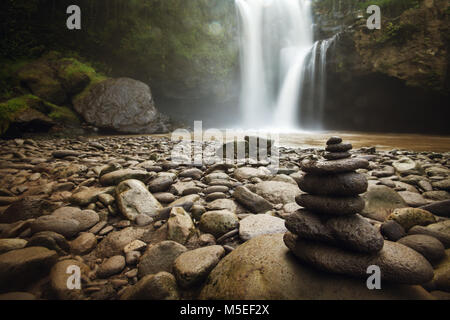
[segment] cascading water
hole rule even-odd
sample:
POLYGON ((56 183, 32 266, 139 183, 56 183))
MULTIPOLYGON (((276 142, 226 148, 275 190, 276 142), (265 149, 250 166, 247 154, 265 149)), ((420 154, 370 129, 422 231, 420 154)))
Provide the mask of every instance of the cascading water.
POLYGON ((304 79, 305 85, 302 89, 302 99, 301 104, 304 118, 302 123, 306 123, 308 129, 323 129, 322 123, 323 123, 324 108, 326 92, 326 72, 327 54, 330 47, 334 42, 337 36, 336 34, 333 38, 317 41, 314 45, 306 59, 304 66, 304 79))
MULTIPOLYGON (((252 128, 275 127, 279 129, 295 129, 299 127, 299 105, 301 101, 305 82, 312 81, 316 83, 317 68, 322 69, 322 78, 325 71, 321 58, 316 64, 316 55, 318 47, 323 57, 323 50, 327 51, 326 42, 314 44, 310 0, 235 0, 241 23, 241 61, 242 79, 241 108, 243 116, 243 125, 252 128)), ((313 84, 313 90, 323 90, 319 83, 319 88, 313 84)))

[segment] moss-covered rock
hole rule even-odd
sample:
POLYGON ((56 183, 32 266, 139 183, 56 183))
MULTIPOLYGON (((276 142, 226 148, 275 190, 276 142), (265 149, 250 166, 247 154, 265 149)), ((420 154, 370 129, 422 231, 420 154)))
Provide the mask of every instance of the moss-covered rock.
POLYGON ((52 51, 46 54, 40 58, 25 65, 18 70, 16 74, 21 85, 27 88, 34 95, 57 105, 62 105, 70 102, 72 97, 84 91, 87 87, 104 80, 108 78, 98 73, 89 65, 74 58, 63 57, 60 53, 52 51))
MULTIPOLYGON (((19 57, 24 56, 34 58, 40 51, 53 49, 73 51, 102 65, 102 69, 115 77, 128 77, 142 81, 151 86, 158 100, 169 99, 198 101, 207 98, 220 102, 227 101, 237 96, 237 87, 234 81, 237 77, 238 65, 238 54, 237 19, 234 0, 138 0, 109 1, 80 0, 76 2, 82 9, 82 29, 74 32, 64 27, 67 18, 66 9, 71 3, 65 0, 52 2, 52 11, 39 0, 18 1, 4 0, 8 3, 0 23, 0 30, 5 31, 0 42, 0 57, 19 57)), ((52 97, 58 86, 54 83, 47 82, 40 90, 52 97)), ((24 76, 37 90, 35 82, 37 78, 26 72, 24 76)), ((72 74, 76 83, 83 83, 86 77, 72 74)), ((45 98, 53 103, 62 104, 58 96, 56 100, 45 98)), ((40 96, 37 92, 31 92, 40 96)))
POLYGON ((381 30, 369 30, 366 26, 364 18, 355 26, 354 31, 346 32, 338 41, 343 41, 346 45, 338 45, 332 63, 332 68, 337 72, 345 73, 349 72, 353 75, 381 74, 404 81, 407 86, 421 88, 429 91, 444 92, 449 88, 449 78, 447 72, 449 65, 448 55, 449 51, 449 21, 450 17, 446 12, 448 5, 446 0, 434 0, 430 1, 424 1, 419 5, 412 1, 409 9, 405 10, 396 18, 384 18, 381 30))
POLYGON ((22 85, 29 89, 33 94, 46 100, 56 104, 63 104, 67 99, 66 93, 61 84, 56 77, 54 69, 49 64, 47 60, 41 59, 28 64, 18 71, 17 75, 22 85))
POLYGON ((67 92, 71 96, 76 95, 82 92, 89 87, 108 78, 96 72, 94 68, 86 64, 81 62, 74 58, 62 58, 54 63, 54 68, 56 69, 58 78, 59 78, 67 92))
POLYGON ((4 134, 10 129, 13 124, 18 127, 24 130, 31 130, 34 128, 49 128, 53 125, 53 121, 43 113, 37 110, 42 106, 40 106, 36 109, 31 106, 38 104, 34 96, 26 95, 8 101, 0 104, 0 134, 4 134))
POLYGON ((0 135, 4 134, 9 130, 26 132, 31 131, 46 131, 54 125, 54 124, 59 123, 66 125, 79 125, 80 121, 78 117, 70 108, 63 106, 58 106, 50 103, 40 98, 30 94, 14 98, 0 104, 0 135))

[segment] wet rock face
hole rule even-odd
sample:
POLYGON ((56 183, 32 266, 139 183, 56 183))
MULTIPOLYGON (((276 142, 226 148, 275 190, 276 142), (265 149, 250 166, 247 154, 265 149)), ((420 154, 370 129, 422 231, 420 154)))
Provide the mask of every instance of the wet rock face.
POLYGON ((156 109, 150 89, 146 84, 129 78, 121 78, 117 79, 109 79, 101 82, 95 85, 82 97, 75 100, 74 103, 75 110, 84 118, 86 122, 99 128, 112 130, 124 133, 146 133, 167 132, 166 120, 156 109))
POLYGON ((449 104, 448 89, 448 79, 442 71, 448 68, 448 48, 442 44, 448 31, 446 16, 443 12, 447 6, 444 0, 435 0, 430 8, 426 8, 425 1, 421 3, 420 8, 412 8, 398 13, 389 28, 382 28, 381 32, 376 34, 367 31, 365 20, 356 23, 352 29, 341 33, 327 56, 328 82, 327 98, 325 105, 325 124, 327 128, 360 130, 380 132, 410 132, 449 133, 449 129, 444 119, 436 119, 434 111, 448 119, 449 110, 443 106, 449 104), (421 72, 413 65, 415 61, 421 61, 423 68, 427 68, 427 72, 421 72), (430 55, 425 52, 439 52, 439 54, 430 55), (423 59, 428 55, 430 59, 423 59), (346 113, 342 112, 345 107, 346 113), (428 112, 432 108, 433 112, 428 112))

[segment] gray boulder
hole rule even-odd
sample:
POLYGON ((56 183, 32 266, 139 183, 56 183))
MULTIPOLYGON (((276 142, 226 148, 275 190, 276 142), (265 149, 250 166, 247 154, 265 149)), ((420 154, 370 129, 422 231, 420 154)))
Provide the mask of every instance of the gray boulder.
POLYGON ((124 133, 145 133, 168 132, 167 119, 156 109, 150 88, 145 83, 127 78, 119 78, 117 79, 108 79, 92 86, 87 93, 84 93, 73 101, 75 110, 83 117, 86 122, 99 128, 112 130, 124 133))

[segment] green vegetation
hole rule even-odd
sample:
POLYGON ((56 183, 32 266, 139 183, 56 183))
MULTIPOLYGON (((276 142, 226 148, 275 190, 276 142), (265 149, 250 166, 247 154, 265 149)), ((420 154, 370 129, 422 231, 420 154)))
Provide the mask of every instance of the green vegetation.
POLYGON ((21 90, 19 82, 15 76, 15 73, 25 65, 31 61, 25 59, 17 60, 10 60, 4 59, 0 61, 0 101, 7 100, 11 99, 19 93, 21 93, 21 90))
POLYGON ((65 28, 67 16, 66 9, 74 1, 66 0, 1 0, 5 10, 0 10, 0 29, 6 31, 0 42, 0 57, 11 59, 25 58, 30 59, 39 57, 44 51, 55 50, 62 52, 65 57, 74 52, 86 58, 99 71, 110 76, 125 76, 137 79, 150 84, 155 92, 165 91, 176 92, 190 91, 198 99, 199 87, 207 87, 220 82, 237 70, 238 54, 234 36, 236 29, 236 18, 234 0, 80 0, 75 2, 82 10, 82 29, 78 31, 71 31, 65 28))
POLYGON ((62 64, 67 65, 61 69, 61 73, 60 71, 59 76, 64 76, 63 79, 70 79, 77 76, 82 75, 86 75, 89 79, 91 84, 100 82, 106 79, 106 77, 98 73, 89 65, 85 63, 82 63, 77 60, 73 58, 65 58, 58 61, 62 64))
POLYGON ((399 15, 406 10, 412 8, 419 8, 421 0, 366 0, 359 4, 361 9, 366 9, 370 5, 378 5, 382 9, 382 13, 390 17, 395 17, 399 15))
POLYGON ((366 15, 366 9, 371 5, 378 5, 382 9, 382 13, 384 17, 393 18, 399 16, 403 12, 408 9, 413 8, 417 8, 420 6, 421 0, 344 0, 315 0, 314 5, 319 11, 333 13, 338 12, 346 14, 353 12, 360 11, 366 15))
POLYGON ((382 35, 375 39, 377 44, 382 44, 386 43, 390 41, 398 45, 402 45, 411 38, 413 34, 419 30, 419 27, 416 25, 408 23, 401 23, 395 24, 392 22, 388 22, 382 30, 382 35))
POLYGON ((102 74, 96 72, 93 67, 88 64, 79 62, 76 58, 65 58, 58 61, 60 67, 58 72, 58 76, 67 83, 71 83, 73 86, 78 87, 72 93, 76 95, 73 99, 73 101, 80 98, 88 92, 92 86, 107 79, 107 77, 102 74), (77 84, 77 83, 81 83, 81 86, 77 84))
POLYGON ((68 107, 55 105, 45 101, 31 94, 27 94, 19 97, 14 98, 0 104, 0 135, 5 133, 8 129, 10 125, 16 118, 20 114, 24 112, 28 109, 33 109, 38 111, 59 123, 70 125, 79 125, 80 123, 79 117, 68 107))
POLYGON ((60 106, 52 105, 52 110, 48 115, 50 118, 56 122, 71 126, 76 126, 80 124, 81 123, 79 118, 77 114, 68 107, 64 106, 60 106))
POLYGON ((6 102, 0 104, 0 134, 5 133, 9 127, 10 123, 15 119, 16 115, 20 112, 22 112, 28 108, 30 104, 34 104, 38 98, 34 96, 30 95, 27 95, 15 98, 14 98, 6 102))

